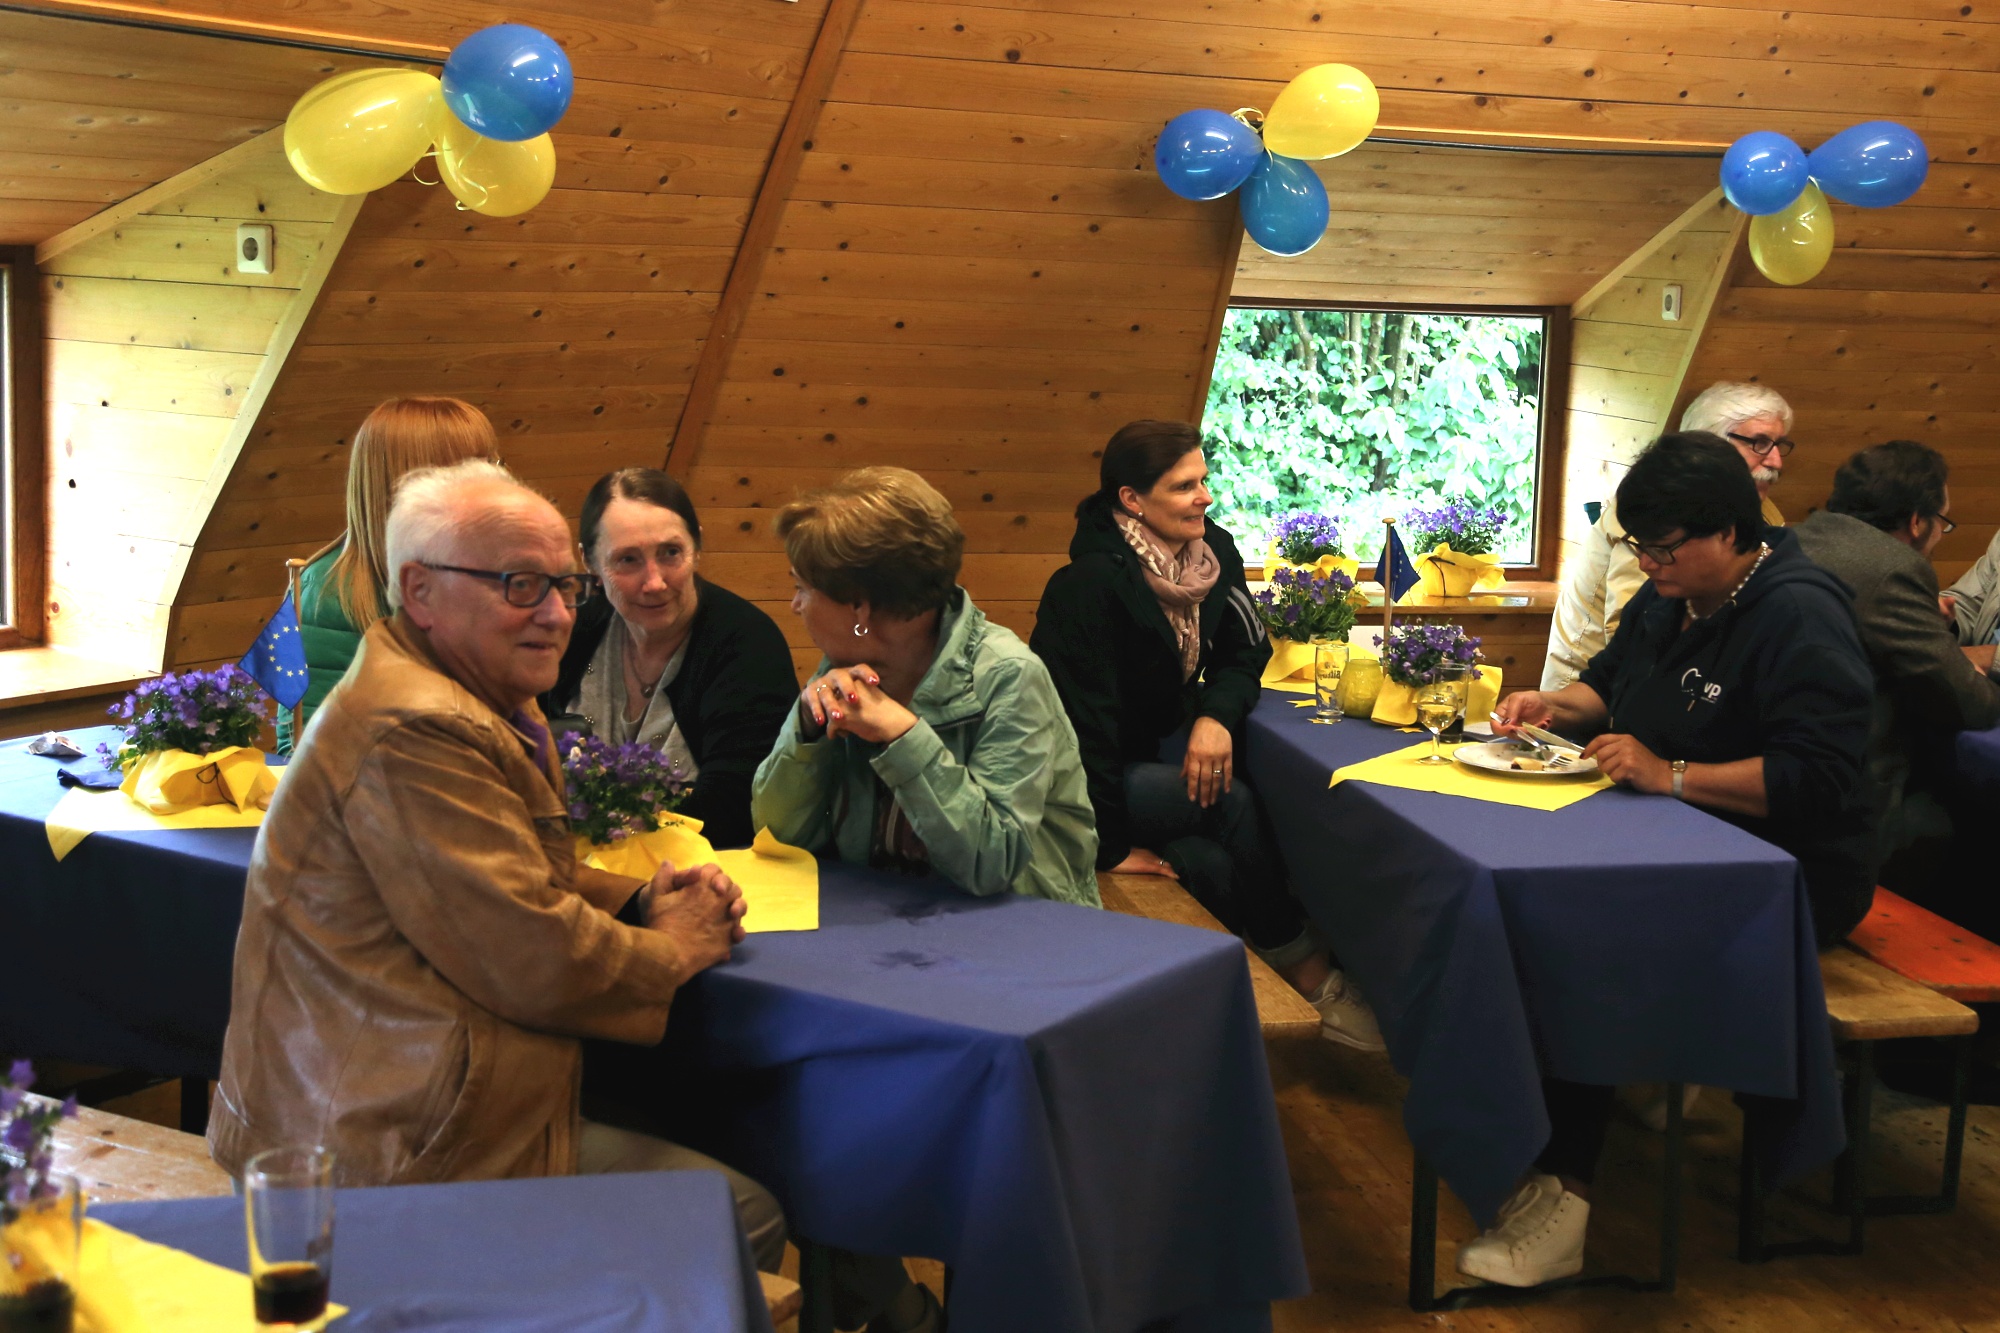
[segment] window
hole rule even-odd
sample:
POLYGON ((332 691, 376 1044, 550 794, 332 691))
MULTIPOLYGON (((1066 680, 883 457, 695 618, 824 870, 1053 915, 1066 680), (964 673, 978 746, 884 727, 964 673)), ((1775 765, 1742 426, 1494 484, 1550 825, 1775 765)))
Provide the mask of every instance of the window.
POLYGON ((31 247, 0 247, 0 650, 38 641, 41 637, 45 507, 40 384, 40 337, 37 276, 31 247))
POLYGON ((1299 510, 1330 513, 1340 526, 1346 554, 1371 563, 1381 549, 1381 521, 1457 500, 1498 510, 1506 522, 1495 551, 1516 577, 1553 576, 1553 496, 1561 473, 1555 447, 1563 412, 1547 410, 1551 367, 1566 368, 1564 312, 1535 309, 1429 310, 1285 305, 1232 307, 1225 317, 1204 417, 1216 522, 1231 532, 1252 564, 1261 560, 1276 520, 1299 510))

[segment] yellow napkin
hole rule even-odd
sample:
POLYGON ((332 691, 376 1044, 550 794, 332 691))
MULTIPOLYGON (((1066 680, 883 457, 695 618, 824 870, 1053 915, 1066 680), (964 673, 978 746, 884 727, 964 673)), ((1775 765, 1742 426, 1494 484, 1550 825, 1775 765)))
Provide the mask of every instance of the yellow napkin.
POLYGON ((45 830, 52 853, 59 862, 90 833, 101 831, 128 831, 247 827, 255 828, 263 822, 266 810, 255 807, 240 810, 228 802, 197 806, 173 814, 157 815, 137 804, 122 790, 102 791, 74 788, 67 791, 45 818, 45 830))
POLYGON ((817 930, 819 923, 819 884, 816 858, 809 851, 779 843, 766 827, 758 832, 751 848, 718 852, 714 858, 742 890, 748 908, 743 923, 747 933, 786 931, 817 930))
POLYGON ((1468 596, 1474 589, 1504 582, 1504 575, 1498 564, 1498 557, 1492 554, 1467 554, 1456 552, 1446 543, 1442 543, 1430 553, 1418 557, 1415 562, 1423 582, 1425 595, 1459 597, 1468 596))
POLYGON ((202 755, 179 750, 157 751, 143 756, 127 770, 120 790, 141 806, 155 815, 171 815, 202 806, 226 804, 240 811, 267 808, 277 782, 277 772, 268 766, 264 753, 251 747, 227 747, 202 755))
POLYGON ((1333 771, 1329 786, 1351 779, 1415 790, 1427 791, 1547 811, 1559 810, 1614 785, 1606 778, 1518 779, 1470 770, 1458 764, 1427 765, 1416 762, 1432 751, 1429 739, 1417 744, 1333 771))
MULTIPOLYGON (((251 1279, 247 1275, 214 1265, 187 1253, 153 1243, 91 1219, 85 1219, 80 1256, 77 1307, 79 1333, 255 1333, 251 1279)), ((328 1315, 335 1318, 346 1313, 346 1307, 330 1302, 328 1315)))

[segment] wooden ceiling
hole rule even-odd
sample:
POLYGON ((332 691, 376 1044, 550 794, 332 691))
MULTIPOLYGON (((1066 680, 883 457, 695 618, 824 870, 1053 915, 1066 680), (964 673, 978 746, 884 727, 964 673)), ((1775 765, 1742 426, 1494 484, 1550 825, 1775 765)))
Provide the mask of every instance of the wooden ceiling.
POLYGON ((381 61, 187 34, 134 29, 80 20, 0 12, 0 245, 34 245, 117 202, 279 125, 300 93, 334 72, 381 61))
POLYGON ((1232 295, 1239 297, 1360 302, 1567 306, 1716 185, 1719 162, 1711 157, 1589 155, 1369 143, 1341 157, 1315 164, 1330 194, 1331 218, 1327 235, 1314 250, 1296 258, 1280 259, 1244 240, 1232 295))

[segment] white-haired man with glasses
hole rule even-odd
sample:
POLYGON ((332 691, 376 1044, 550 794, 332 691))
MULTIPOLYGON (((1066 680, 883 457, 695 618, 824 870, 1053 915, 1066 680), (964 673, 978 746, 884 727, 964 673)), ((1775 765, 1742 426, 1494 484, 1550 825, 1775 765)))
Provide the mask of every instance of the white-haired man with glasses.
MULTIPOLYGON (((1626 603, 1646 580, 1624 538, 1614 503, 1608 504, 1564 568, 1541 687, 1545 691, 1559 690, 1577 678, 1592 657, 1606 646, 1615 632, 1626 603)), ((1714 433, 1732 444, 1747 466, 1758 491, 1765 523, 1782 527, 1785 518, 1768 496, 1795 445, 1789 435, 1795 419, 1790 405, 1775 391, 1754 383, 1717 382, 1693 399, 1682 414, 1680 431, 1714 433)))
MULTIPOLYGON (((724 1167, 674 1144, 579 1120, 580 1038, 657 1043, 678 986, 727 956, 742 936, 740 891, 713 866, 678 873, 665 866, 647 884, 576 865, 557 756, 534 697, 553 685, 579 602, 595 583, 576 569, 568 527, 554 507, 495 464, 477 461, 410 473, 398 488, 386 527, 391 615, 368 630, 356 659, 309 724, 256 840, 235 956, 231 1016, 208 1140, 217 1162, 238 1177, 251 1154, 278 1145, 321 1144, 334 1150, 340 1185, 377 1185, 610 1171, 724 1167)), ((775 1270, 784 1245, 783 1217, 769 1193, 726 1169, 759 1264, 775 1270)))

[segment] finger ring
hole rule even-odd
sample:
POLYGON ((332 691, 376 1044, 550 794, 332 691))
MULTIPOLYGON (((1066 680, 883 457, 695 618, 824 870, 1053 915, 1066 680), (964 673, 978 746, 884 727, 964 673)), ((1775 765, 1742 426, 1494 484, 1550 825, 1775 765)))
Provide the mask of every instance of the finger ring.
POLYGON ((1222 775, 1225 770, 1218 768, 1212 771, 1213 775, 1222 775))

